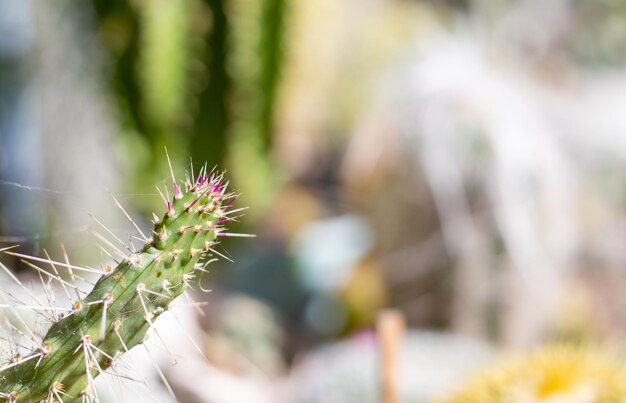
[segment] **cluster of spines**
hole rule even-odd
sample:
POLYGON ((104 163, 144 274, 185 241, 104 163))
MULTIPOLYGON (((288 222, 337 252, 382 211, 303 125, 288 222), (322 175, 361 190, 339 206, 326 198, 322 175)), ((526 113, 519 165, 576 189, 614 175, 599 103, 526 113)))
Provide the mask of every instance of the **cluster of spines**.
MULTIPOLYGON (((146 237, 133 221, 144 245, 139 251, 129 247, 107 229, 110 234, 128 250, 123 251, 104 238, 99 236, 122 259, 115 268, 108 266, 102 271, 96 269, 71 265, 67 259, 65 263, 23 255, 9 251, 4 251, 22 258, 42 276, 58 281, 69 297, 68 287, 75 287, 60 276, 56 267, 65 267, 73 277, 81 270, 96 272, 102 275, 88 295, 75 301, 70 308, 41 307, 44 312, 60 312, 40 343, 22 319, 20 324, 28 330, 26 336, 37 348, 25 358, 15 353, 4 367, 0 367, 0 397, 7 402, 28 401, 70 401, 80 396, 85 401, 99 401, 92 379, 112 366, 118 358, 134 346, 143 342, 157 317, 168 309, 170 303, 187 288, 197 272, 204 272, 207 264, 225 255, 214 250, 220 236, 250 236, 227 232, 224 224, 237 218, 235 214, 243 209, 230 209, 238 195, 226 192, 228 185, 222 174, 208 173, 205 165, 197 176, 187 176, 182 191, 172 172, 173 194, 171 199, 166 186, 164 195, 160 192, 165 202, 167 212, 160 218, 154 213, 154 228, 150 237, 146 237), (53 274, 37 266, 32 261, 47 263, 53 268, 53 274)), ((5 267, 1 266, 18 284, 23 285, 5 267)), ((118 207, 130 218, 115 198, 118 207)), ((15 313, 14 306, 6 304, 15 313)))

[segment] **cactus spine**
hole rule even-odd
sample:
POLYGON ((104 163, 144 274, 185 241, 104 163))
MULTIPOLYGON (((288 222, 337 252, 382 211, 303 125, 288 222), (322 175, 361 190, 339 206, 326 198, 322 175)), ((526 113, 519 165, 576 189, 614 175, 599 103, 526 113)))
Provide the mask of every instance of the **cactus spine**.
POLYGON ((188 177, 182 190, 173 177, 174 198, 166 202, 167 210, 162 218, 155 217, 153 233, 140 250, 136 251, 99 279, 90 293, 84 298, 75 302, 70 311, 52 325, 40 342, 34 341, 39 347, 28 356, 17 356, 0 370, 0 392, 5 402, 69 401, 82 396, 87 400, 97 399, 92 379, 111 366, 118 357, 143 341, 156 318, 167 309, 169 304, 187 288, 188 283, 205 264, 220 236, 235 235, 226 233, 223 225, 233 218, 227 210, 237 196, 226 191, 223 175, 208 175, 205 168, 194 181, 188 177))

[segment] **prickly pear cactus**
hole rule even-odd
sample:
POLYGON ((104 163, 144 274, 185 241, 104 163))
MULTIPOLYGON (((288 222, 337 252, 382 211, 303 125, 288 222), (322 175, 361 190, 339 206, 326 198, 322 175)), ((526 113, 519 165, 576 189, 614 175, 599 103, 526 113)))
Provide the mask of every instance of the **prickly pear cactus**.
MULTIPOLYGON (((112 365, 118 357, 143 341, 154 322, 168 307, 173 300, 184 292, 188 284, 217 252, 213 249, 220 236, 237 236, 226 232, 224 225, 233 218, 230 207, 236 196, 226 192, 226 185, 222 175, 208 174, 205 167, 196 179, 188 178, 180 188, 173 176, 173 197, 166 199, 166 212, 161 218, 154 216, 154 229, 150 237, 144 236, 145 243, 141 249, 128 254, 116 267, 103 274, 86 297, 76 301, 49 329, 41 341, 31 338, 37 348, 28 355, 15 355, 10 362, 0 369, 0 396, 7 402, 64 401, 68 402, 78 398, 89 401, 98 399, 92 380, 112 365)), ((45 259, 31 258, 67 268, 77 267, 45 259)), ((64 281, 59 275, 56 280, 64 281)))

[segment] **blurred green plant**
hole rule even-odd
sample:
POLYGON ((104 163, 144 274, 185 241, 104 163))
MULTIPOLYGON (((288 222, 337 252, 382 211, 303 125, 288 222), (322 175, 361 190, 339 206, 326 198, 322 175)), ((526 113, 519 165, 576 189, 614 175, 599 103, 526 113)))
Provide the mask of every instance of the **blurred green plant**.
POLYGON ((266 207, 269 200, 266 195, 268 189, 273 187, 276 181, 275 171, 270 156, 273 127, 273 114, 280 74, 280 67, 282 59, 285 5, 285 0, 270 0, 262 2, 251 0, 233 0, 229 2, 228 13, 233 27, 231 38, 232 53, 229 65, 233 80, 233 90, 230 104, 233 118, 230 130, 231 137, 228 164, 239 187, 248 195, 247 202, 266 207), (254 166, 255 170, 250 170, 249 166, 254 166))
POLYGON ((125 160, 128 172, 139 172, 138 177, 131 178, 132 184, 156 180, 151 172, 161 172, 162 159, 156 157, 164 145, 168 146, 174 160, 179 163, 182 155, 191 155, 194 160, 207 160, 214 164, 227 166, 233 173, 233 178, 250 200, 260 200, 262 206, 274 177, 270 155, 272 139, 274 108, 282 58, 283 26, 286 4, 285 0, 258 2, 247 0, 160 0, 142 1, 120 0, 92 0, 96 11, 100 35, 111 60, 111 83, 124 135, 120 138, 122 154, 132 151, 125 160), (247 174, 239 174, 244 166, 247 174))

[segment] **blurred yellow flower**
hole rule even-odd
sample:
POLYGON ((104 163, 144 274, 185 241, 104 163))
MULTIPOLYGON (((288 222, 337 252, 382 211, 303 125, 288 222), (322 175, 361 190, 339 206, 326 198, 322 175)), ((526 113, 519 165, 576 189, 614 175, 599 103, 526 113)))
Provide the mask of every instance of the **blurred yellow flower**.
POLYGON ((526 357, 511 360, 496 368, 478 376, 450 398, 442 400, 445 403, 611 403, 626 402, 626 366, 621 362, 596 349, 567 345, 544 348, 526 357))

